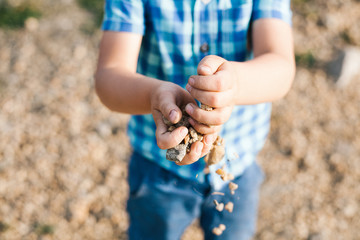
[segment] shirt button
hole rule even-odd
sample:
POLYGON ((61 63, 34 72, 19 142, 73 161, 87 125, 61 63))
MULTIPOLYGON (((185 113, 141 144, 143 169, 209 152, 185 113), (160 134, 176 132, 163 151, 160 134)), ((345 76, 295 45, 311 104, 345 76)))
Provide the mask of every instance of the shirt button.
POLYGON ((209 47, 208 43, 203 43, 200 48, 200 51, 203 53, 207 53, 209 51, 209 47))

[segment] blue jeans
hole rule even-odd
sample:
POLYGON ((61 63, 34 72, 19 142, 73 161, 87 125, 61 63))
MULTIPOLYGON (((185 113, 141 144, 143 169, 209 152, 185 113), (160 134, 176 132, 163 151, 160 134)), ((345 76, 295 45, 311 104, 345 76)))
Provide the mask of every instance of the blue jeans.
POLYGON ((184 231, 193 221, 196 217, 200 219, 200 224, 204 231, 205 239, 210 240, 220 239, 225 240, 247 240, 251 238, 255 232, 256 227, 259 187, 264 178, 264 174, 260 168, 255 162, 246 169, 244 173, 233 181, 239 186, 234 195, 229 194, 228 186, 226 184, 221 191, 225 193, 225 196, 211 194, 213 190, 208 182, 201 184, 181 178, 151 162, 135 152, 131 158, 129 166, 129 180, 130 192, 127 207, 130 219, 130 226, 128 232, 130 240, 173 240, 180 239, 184 231), (225 210, 221 212, 215 210, 214 199, 225 204, 231 200, 234 204, 234 209, 232 214, 225 210), (221 236, 217 236, 212 233, 213 228, 219 226, 219 224, 224 224, 226 229, 221 236))

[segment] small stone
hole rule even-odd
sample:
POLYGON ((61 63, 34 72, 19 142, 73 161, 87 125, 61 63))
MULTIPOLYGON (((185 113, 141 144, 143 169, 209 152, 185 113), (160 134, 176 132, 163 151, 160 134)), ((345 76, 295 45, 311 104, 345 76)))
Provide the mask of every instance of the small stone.
POLYGON ((166 125, 170 127, 171 126, 173 126, 172 122, 167 119, 163 116, 163 120, 166 125))
POLYGON ((216 173, 221 176, 224 176, 226 174, 224 170, 221 168, 217 170, 216 169, 216 173))
POLYGON ((168 131, 171 132, 177 128, 174 126, 170 126, 169 128, 168 126, 168 131))
POLYGON ((166 153, 166 158, 171 161, 177 162, 181 162, 185 156, 187 152, 187 145, 183 144, 179 144, 173 148, 168 149, 166 153))
POLYGON ((190 139, 190 135, 188 134, 187 134, 184 139, 184 143, 187 145, 188 144, 190 139))
POLYGON ((213 233, 214 234, 218 236, 220 236, 222 233, 223 232, 220 228, 216 227, 215 228, 214 227, 212 231, 213 233))
POLYGON ((223 178, 224 181, 230 181, 234 180, 234 176, 230 173, 227 173, 223 178))
POLYGON ((200 108, 206 111, 212 111, 213 109, 213 108, 207 105, 203 104, 201 104, 200 108))
POLYGON ((219 195, 224 196, 225 194, 221 192, 212 192, 211 195, 219 195))
POLYGON ((355 77, 355 76, 360 74, 360 48, 352 46, 346 48, 340 52, 339 56, 334 60, 328 64, 328 73, 334 77, 336 82, 336 86, 340 88, 346 87, 355 77))
POLYGON ((217 211, 222 212, 224 208, 224 204, 223 203, 219 203, 216 207, 216 209, 217 211))
POLYGON ((198 139, 198 135, 194 128, 190 127, 189 130, 190 136, 195 139, 198 139))
POLYGON ((238 185, 232 182, 230 182, 229 185, 228 185, 232 195, 236 192, 235 191, 238 187, 238 185))
POLYGON ((224 224, 220 224, 218 228, 222 231, 226 230, 226 226, 224 224))
POLYGON ((233 212, 233 208, 234 206, 233 202, 228 202, 225 206, 225 210, 226 210, 231 213, 233 212))
POLYGON ((212 149, 211 149, 209 154, 207 154, 204 160, 209 166, 217 163, 221 161, 225 154, 225 148, 224 141, 219 135, 216 140, 213 144, 212 149))
POLYGON ((217 200, 213 200, 214 203, 216 207, 215 206, 216 210, 220 211, 219 212, 223 211, 224 207, 224 204, 222 203, 218 203, 218 201, 217 200))

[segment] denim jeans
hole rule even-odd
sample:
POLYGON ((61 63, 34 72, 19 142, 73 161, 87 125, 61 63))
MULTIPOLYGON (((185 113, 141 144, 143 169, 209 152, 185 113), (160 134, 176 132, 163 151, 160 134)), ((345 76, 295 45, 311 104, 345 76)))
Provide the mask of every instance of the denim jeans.
POLYGON ((190 225, 195 218, 199 218, 201 227, 204 231, 205 239, 210 240, 220 239, 225 240, 248 240, 254 235, 256 227, 259 187, 264 178, 264 174, 260 168, 255 162, 246 169, 244 173, 233 181, 239 186, 234 195, 230 195, 227 184, 221 191, 226 195, 213 195, 209 182, 201 184, 181 178, 170 172, 162 168, 138 154, 134 153, 131 158, 129 166, 129 182, 130 192, 127 207, 130 219, 130 226, 128 232, 130 240, 173 240, 180 239, 186 227, 190 225), (225 204, 231 200, 234 204, 234 208, 232 214, 225 210, 220 212, 215 209, 214 198, 220 203, 225 204), (218 237, 211 232, 213 228, 218 226, 223 223, 227 229, 218 237))

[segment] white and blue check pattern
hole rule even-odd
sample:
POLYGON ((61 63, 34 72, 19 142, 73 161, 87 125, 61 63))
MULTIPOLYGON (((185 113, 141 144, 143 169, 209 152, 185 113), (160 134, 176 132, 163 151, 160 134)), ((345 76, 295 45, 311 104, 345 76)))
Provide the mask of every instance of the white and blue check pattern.
MULTIPOLYGON (((201 59, 207 55, 217 55, 231 61, 245 61, 249 59, 251 54, 247 48, 247 38, 250 22, 262 18, 277 18, 291 24, 290 0, 211 0, 210 2, 198 0, 106 0, 104 21, 102 28, 106 31, 122 31, 136 33, 143 35, 143 39, 139 57, 137 72, 147 76, 176 83, 185 88, 189 76, 197 74, 197 66, 201 59), (208 44, 208 51, 203 53, 200 49, 204 43, 208 44)), ((256 105, 244 106, 236 106, 228 122, 224 125, 220 135, 226 140, 226 156, 222 162, 216 166, 211 166, 211 182, 216 186, 220 178, 212 173, 226 162, 226 169, 237 177, 256 159, 257 153, 261 150, 268 134, 271 111, 271 103, 265 103, 256 105)), ((158 148, 155 136, 155 124, 151 115, 139 115, 131 117, 127 131, 134 150, 174 173, 188 179, 202 182, 206 179, 203 171, 205 164, 203 160, 187 166, 179 166, 165 159, 166 151, 158 148)))

